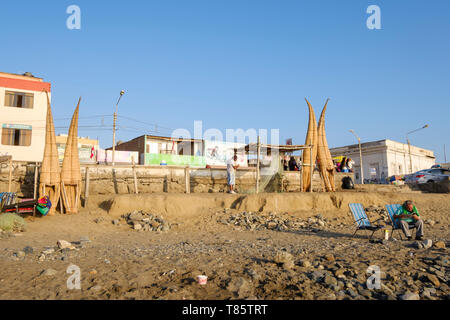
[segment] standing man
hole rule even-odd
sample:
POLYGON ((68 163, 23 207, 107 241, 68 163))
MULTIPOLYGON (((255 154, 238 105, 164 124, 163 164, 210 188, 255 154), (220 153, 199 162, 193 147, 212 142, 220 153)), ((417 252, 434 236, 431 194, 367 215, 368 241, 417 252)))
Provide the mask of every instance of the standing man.
POLYGON ((406 237, 411 240, 410 226, 417 227, 416 234, 416 240, 423 240, 424 233, 423 228, 423 221, 420 217, 417 208, 413 204, 412 200, 407 200, 398 210, 394 216, 394 220, 398 220, 398 224, 402 229, 406 237))
POLYGON ((229 189, 229 193, 233 194, 237 193, 232 189, 234 189, 235 181, 235 174, 236 170, 239 166, 237 163, 237 156, 236 154, 232 157, 234 158, 230 158, 227 163, 227 182, 229 189))

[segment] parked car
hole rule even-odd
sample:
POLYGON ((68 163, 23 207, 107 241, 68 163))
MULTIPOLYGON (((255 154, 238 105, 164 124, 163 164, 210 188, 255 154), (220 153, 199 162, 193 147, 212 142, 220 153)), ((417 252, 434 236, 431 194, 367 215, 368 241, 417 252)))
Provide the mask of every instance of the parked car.
POLYGON ((416 177, 420 175, 421 175, 426 171, 431 169, 424 169, 426 170, 421 170, 414 173, 404 175, 404 180, 406 184, 415 184, 417 183, 419 178, 416 177))
POLYGON ((417 184, 427 183, 438 182, 446 180, 450 177, 450 170, 442 168, 434 168, 432 169, 422 170, 415 173, 415 180, 417 184))

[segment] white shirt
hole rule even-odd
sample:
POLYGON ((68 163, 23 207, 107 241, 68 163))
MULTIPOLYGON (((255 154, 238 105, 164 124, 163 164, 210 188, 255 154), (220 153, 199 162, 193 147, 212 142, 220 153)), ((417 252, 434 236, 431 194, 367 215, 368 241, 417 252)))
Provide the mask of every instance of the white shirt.
POLYGON ((230 158, 227 162, 227 173, 232 174, 235 172, 234 166, 238 165, 237 164, 237 162, 232 158, 230 158))

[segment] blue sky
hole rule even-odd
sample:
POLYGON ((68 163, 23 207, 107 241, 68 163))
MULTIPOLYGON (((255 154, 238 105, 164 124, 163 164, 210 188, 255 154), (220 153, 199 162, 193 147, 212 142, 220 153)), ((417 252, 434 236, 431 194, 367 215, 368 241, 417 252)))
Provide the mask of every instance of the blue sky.
MULTIPOLYGON (((309 99, 319 115, 326 98, 330 98, 326 119, 327 136, 330 148, 357 142, 348 129, 354 129, 364 142, 387 138, 405 142, 405 134, 428 123, 431 127, 410 135, 412 144, 433 150, 439 161, 444 161, 443 146, 450 150, 448 129, 450 97, 450 34, 450 1, 353 0, 343 1, 264 1, 260 0, 222 1, 171 1, 16 1, 3 2, 0 14, 0 27, 3 32, 0 53, 0 71, 15 73, 30 72, 52 83, 52 106, 55 119, 71 118, 78 96, 83 96, 80 113, 80 135, 99 139, 102 147, 110 146, 112 115, 120 90, 127 90, 119 106, 119 114, 151 125, 119 117, 118 140, 127 140, 145 133, 154 134, 156 122, 159 135, 171 135, 171 128, 186 128, 193 131, 193 120, 203 120, 203 128, 234 129, 280 129, 281 142, 291 137, 296 145, 304 142, 308 118, 305 96, 309 99), (76 3, 81 9, 81 30, 67 30, 66 25, 66 7, 76 3), (381 30, 370 30, 366 27, 367 7, 373 3, 381 8, 381 30)), ((56 127, 68 126, 69 120, 56 120, 56 127)), ((61 128, 56 131, 66 133, 67 129, 61 128)))

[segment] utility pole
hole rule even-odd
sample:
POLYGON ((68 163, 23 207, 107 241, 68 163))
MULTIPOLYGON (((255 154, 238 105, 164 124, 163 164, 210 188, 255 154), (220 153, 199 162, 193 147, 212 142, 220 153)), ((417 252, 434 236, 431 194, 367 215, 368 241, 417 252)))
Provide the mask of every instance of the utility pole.
POLYGON ((114 167, 115 163, 115 150, 116 142, 115 144, 116 129, 116 125, 118 109, 118 105, 121 99, 121 98, 125 92, 124 90, 121 90, 119 98, 117 102, 115 111, 113 117, 113 146, 112 155, 112 164, 114 167))
POLYGON ((361 184, 364 184, 363 164, 362 158, 362 154, 361 141, 359 137, 354 131, 355 130, 348 130, 351 132, 355 135, 358 141, 359 146, 360 162, 360 168, 361 184))
POLYGON ((409 160, 410 164, 410 168, 409 173, 413 173, 412 164, 411 147, 410 141, 408 135, 410 134, 426 128, 430 126, 427 124, 422 127, 409 132, 406 135, 407 142, 408 146, 409 160))

